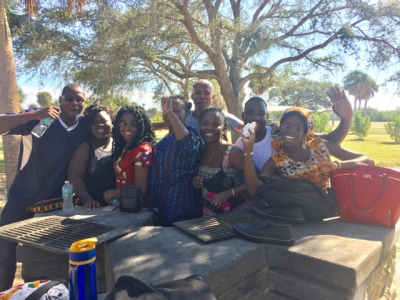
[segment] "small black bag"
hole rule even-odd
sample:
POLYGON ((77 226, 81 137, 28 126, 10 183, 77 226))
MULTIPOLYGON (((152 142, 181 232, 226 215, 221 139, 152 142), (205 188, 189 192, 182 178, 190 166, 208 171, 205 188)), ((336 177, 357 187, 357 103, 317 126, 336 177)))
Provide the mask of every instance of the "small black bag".
POLYGON ((204 180, 203 185, 208 191, 216 193, 219 193, 232 188, 235 186, 235 179, 236 178, 227 176, 223 170, 222 166, 221 165, 221 170, 211 178, 204 180))
POLYGON ((321 187, 309 180, 305 179, 288 179, 274 180, 263 177, 259 177, 263 184, 257 188, 257 196, 262 200, 268 203, 269 206, 276 206, 285 208, 296 207, 301 207, 303 211, 304 215, 307 220, 321 220, 326 218, 333 217, 338 210, 337 201, 325 192, 321 187))
POLYGON ((197 275, 193 275, 184 279, 172 281, 154 286, 148 284, 135 277, 129 276, 123 276, 119 277, 111 292, 106 296, 105 300, 183 300, 217 300, 207 282, 203 277, 197 275))
POLYGON ((140 188, 139 188, 135 186, 126 186, 122 187, 120 192, 121 194, 119 206, 121 212, 128 212, 137 213, 141 211, 142 207, 142 196, 140 188))

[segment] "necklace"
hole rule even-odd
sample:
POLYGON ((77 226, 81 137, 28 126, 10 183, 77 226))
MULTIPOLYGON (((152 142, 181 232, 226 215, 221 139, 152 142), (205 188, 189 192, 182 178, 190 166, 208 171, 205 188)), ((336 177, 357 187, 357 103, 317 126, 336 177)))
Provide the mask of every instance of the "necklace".
POLYGON ((209 158, 208 163, 211 163, 211 160, 213 155, 218 148, 220 151, 220 144, 219 142, 218 147, 216 147, 210 155, 209 158))

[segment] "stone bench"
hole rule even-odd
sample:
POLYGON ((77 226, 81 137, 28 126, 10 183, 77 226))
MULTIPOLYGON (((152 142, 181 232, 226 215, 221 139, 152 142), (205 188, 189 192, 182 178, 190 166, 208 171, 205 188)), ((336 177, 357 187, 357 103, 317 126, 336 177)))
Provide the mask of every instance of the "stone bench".
MULTIPOLYGON (((108 222, 117 217, 121 226, 131 226, 132 232, 99 248, 99 274, 102 279, 99 283, 106 291, 111 288, 116 278, 122 275, 131 275, 153 284, 179 279, 195 274, 203 275, 209 282, 218 299, 272 299, 276 300, 291 299, 380 299, 394 297, 393 289, 389 290, 395 270, 396 243, 400 234, 399 225, 394 229, 366 225, 346 223, 335 220, 292 227, 297 242, 291 247, 263 244, 257 244, 235 238, 206 245, 176 228, 168 228, 148 226, 151 221, 151 214, 147 212, 128 216, 129 222, 123 221, 120 212, 112 212, 107 218, 98 210, 83 214, 93 215, 85 220, 93 222, 108 222)), ((41 250, 29 247, 29 251, 22 251, 24 247, 20 247, 18 255, 23 262, 32 261, 41 250)), ((64 256, 62 264, 68 264, 68 258, 64 256)), ((58 215, 67 215, 61 211, 58 215)), ((116 226, 116 222, 107 224, 116 226)))

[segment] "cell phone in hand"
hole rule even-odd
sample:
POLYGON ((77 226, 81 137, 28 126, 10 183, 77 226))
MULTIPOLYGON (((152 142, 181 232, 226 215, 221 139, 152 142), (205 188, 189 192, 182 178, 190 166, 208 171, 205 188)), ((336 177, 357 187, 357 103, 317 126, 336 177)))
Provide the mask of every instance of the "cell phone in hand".
POLYGON ((211 207, 211 203, 212 203, 211 199, 208 198, 204 196, 202 198, 203 206, 207 207, 208 208, 218 214, 223 212, 221 208, 219 208, 216 210, 212 209, 211 207))

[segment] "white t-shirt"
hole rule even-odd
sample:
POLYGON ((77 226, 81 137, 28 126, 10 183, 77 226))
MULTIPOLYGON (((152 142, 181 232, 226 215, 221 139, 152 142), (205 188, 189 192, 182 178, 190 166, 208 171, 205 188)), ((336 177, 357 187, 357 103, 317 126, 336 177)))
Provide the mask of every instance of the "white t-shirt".
MULTIPOLYGON (((256 167, 259 171, 261 171, 263 166, 268 160, 271 157, 276 154, 276 151, 272 148, 271 144, 274 140, 271 134, 272 128, 268 126, 266 126, 266 130, 267 130, 266 134, 263 140, 254 144, 253 151, 253 157, 254 163, 256 167)), ((243 144, 241 138, 240 138, 236 141, 235 145, 239 147, 242 151, 243 149, 243 144)))

